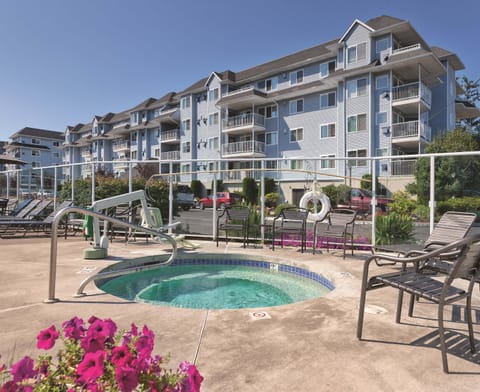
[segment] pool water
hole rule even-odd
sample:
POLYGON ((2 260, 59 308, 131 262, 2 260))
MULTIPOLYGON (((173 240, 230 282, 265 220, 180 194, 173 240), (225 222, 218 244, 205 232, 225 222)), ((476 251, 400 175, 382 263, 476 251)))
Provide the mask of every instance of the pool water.
POLYGON ((293 303, 321 296, 331 291, 317 281, 283 272, 273 271, 269 269, 251 267, 239 265, 175 265, 116 277, 98 286, 103 290, 113 295, 129 300, 153 304, 187 308, 208 309, 228 309, 269 307, 293 303))

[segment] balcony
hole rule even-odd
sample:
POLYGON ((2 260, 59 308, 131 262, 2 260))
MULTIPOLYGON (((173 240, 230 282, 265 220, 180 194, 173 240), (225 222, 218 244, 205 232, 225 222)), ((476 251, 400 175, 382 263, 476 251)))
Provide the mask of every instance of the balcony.
POLYGON ((412 176, 414 175, 414 171, 416 160, 414 159, 410 159, 406 160, 392 160, 391 165, 391 175, 394 176, 412 176))
POLYGON ((225 144, 226 145, 222 145, 222 155, 225 157, 265 157, 265 142, 254 141, 248 140, 250 141, 243 141, 225 144))
POLYGON ((253 130, 254 132, 265 131, 265 116, 255 113, 249 113, 233 117, 223 120, 223 127, 222 132, 230 134, 241 134, 246 132, 250 132, 253 130))
POLYGON ((121 141, 117 142, 113 142, 112 147, 113 152, 117 152, 128 151, 130 150, 130 141, 121 141))
POLYGON ((222 95, 221 99, 216 104, 222 107, 227 107, 233 110, 241 110, 247 108, 251 108, 253 104, 255 106, 265 105, 267 101, 266 99, 267 95, 266 93, 258 89, 252 85, 248 85, 250 86, 245 86, 239 89, 230 91, 222 95))
POLYGON ((92 150, 88 149, 82 149, 81 152, 81 157, 84 159, 91 159, 92 157, 92 150))
POLYGON ((423 111, 430 110, 431 106, 432 95, 431 91, 427 86, 420 82, 411 83, 399 86, 393 87, 392 92, 392 106, 400 108, 404 113, 414 113, 418 112, 418 104, 420 104, 423 111))
POLYGON ((180 158, 180 152, 179 150, 175 150, 173 151, 161 152, 160 159, 163 160, 179 160, 180 158))
POLYGON ((431 127, 416 120, 400 123, 392 124, 391 131, 392 143, 406 148, 413 148, 418 147, 418 143, 423 143, 431 141, 431 127))
POLYGON ((176 143, 180 142, 180 130, 178 129, 174 129, 172 130, 162 131, 160 134, 160 141, 163 143, 176 143))
POLYGON ((260 170, 246 169, 229 169, 229 171, 225 173, 224 180, 224 181, 231 182, 240 182, 245 178, 250 177, 248 178, 253 178, 256 180, 260 180, 261 178, 261 174, 260 170))
POLYGON ((123 169, 127 169, 129 166, 129 159, 118 159, 120 160, 115 160, 112 164, 114 171, 117 171, 123 169))

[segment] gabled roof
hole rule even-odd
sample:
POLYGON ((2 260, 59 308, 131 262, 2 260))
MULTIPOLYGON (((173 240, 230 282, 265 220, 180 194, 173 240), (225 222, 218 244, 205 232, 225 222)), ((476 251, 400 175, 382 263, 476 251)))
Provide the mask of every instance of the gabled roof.
POLYGON ((407 21, 397 18, 386 15, 381 15, 383 16, 376 17, 371 19, 364 23, 368 26, 375 30, 379 30, 385 28, 390 27, 399 23, 402 23, 407 21))
POLYGON ((445 49, 438 47, 431 47, 432 52, 441 60, 445 60, 449 62, 454 69, 456 71, 465 69, 465 66, 456 54, 445 49))
POLYGON ((143 101, 142 102, 131 109, 129 111, 131 112, 143 110, 148 109, 151 105, 157 101, 157 99, 150 97, 143 101))
POLYGON ((12 139, 18 136, 26 136, 44 138, 60 140, 64 140, 64 134, 63 132, 47 130, 43 129, 33 128, 29 127, 25 127, 11 136, 12 139))
POLYGON ((374 29, 363 22, 357 19, 355 19, 355 20, 350 26, 340 39, 339 42, 341 42, 345 40, 345 39, 352 30, 356 25, 360 25, 364 27, 368 30, 372 32, 374 29))

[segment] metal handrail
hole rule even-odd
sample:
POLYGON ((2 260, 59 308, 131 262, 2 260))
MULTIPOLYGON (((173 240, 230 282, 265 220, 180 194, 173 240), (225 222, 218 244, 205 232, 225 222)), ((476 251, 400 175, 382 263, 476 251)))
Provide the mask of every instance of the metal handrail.
POLYGON ((45 303, 54 303, 60 301, 55 296, 56 273, 57 255, 58 225, 61 219, 65 214, 74 212, 92 216, 98 219, 110 222, 111 223, 149 234, 155 237, 162 237, 171 243, 172 247, 172 253, 168 259, 164 262, 160 262, 146 266, 139 266, 116 271, 101 272, 84 279, 77 291, 76 296, 80 296, 84 295, 83 290, 88 283, 95 279, 119 276, 156 267, 170 265, 173 261, 177 252, 177 245, 175 239, 168 235, 149 228, 130 223, 119 219, 80 207, 73 206, 61 209, 55 215, 52 223, 50 257, 49 284, 48 299, 44 300, 45 303))

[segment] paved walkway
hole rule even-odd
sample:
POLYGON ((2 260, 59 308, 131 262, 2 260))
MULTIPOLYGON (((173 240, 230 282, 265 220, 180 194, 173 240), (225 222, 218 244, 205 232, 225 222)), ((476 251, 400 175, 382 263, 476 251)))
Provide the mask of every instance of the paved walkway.
MULTIPOLYGON (((446 375, 442 372, 440 352, 436 346, 436 309, 432 304, 418 303, 413 319, 403 315, 402 324, 394 324, 395 290, 387 289, 370 292, 367 297, 368 308, 364 328, 365 341, 358 341, 355 336, 362 265, 367 253, 359 253, 342 260, 341 253, 303 254, 292 248, 271 250, 251 247, 245 250, 238 243, 222 244, 217 249, 212 242, 202 242, 198 252, 241 253, 289 264, 296 264, 323 274, 338 287, 324 297, 295 304, 256 310, 268 312, 269 318, 251 318, 252 309, 228 310, 191 310, 132 303, 101 292, 92 283, 87 286, 88 297, 72 298, 84 276, 120 259, 152 253, 154 245, 140 241, 130 245, 116 240, 111 246, 109 260, 84 260, 81 251, 89 245, 80 238, 59 239, 56 295, 61 301, 51 305, 42 302, 48 295, 48 280, 50 240, 46 238, 24 238, 0 240, 0 326, 0 351, 3 360, 18 359, 26 355, 36 356, 35 339, 38 331, 54 323, 58 325, 75 315, 85 319, 92 315, 111 318, 122 328, 129 328, 131 322, 147 325, 156 332, 155 352, 160 354, 171 353, 170 367, 185 359, 192 361, 196 356, 196 363, 204 377, 203 391, 383 391, 477 391, 480 384, 480 356, 467 353, 463 358, 458 354, 449 355, 449 365, 454 374, 446 375)), ((475 330, 480 350, 480 292, 475 288, 475 330)), ((446 323, 462 336, 466 337, 466 324, 461 321, 446 323)), ((450 314, 450 307, 445 319, 461 316, 461 312, 450 314)))

